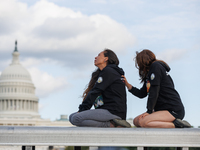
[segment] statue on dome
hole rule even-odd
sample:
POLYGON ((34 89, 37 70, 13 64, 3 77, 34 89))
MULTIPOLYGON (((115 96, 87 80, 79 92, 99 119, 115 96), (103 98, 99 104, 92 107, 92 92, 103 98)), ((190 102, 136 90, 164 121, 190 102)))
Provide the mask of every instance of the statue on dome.
POLYGON ((15 42, 15 48, 14 52, 18 52, 17 47, 17 39, 15 42))

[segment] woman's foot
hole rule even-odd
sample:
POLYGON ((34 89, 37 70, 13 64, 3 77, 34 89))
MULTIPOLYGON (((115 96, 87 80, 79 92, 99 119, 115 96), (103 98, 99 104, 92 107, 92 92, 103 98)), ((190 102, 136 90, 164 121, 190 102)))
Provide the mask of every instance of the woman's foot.
POLYGON ((179 119, 175 119, 173 122, 175 126, 175 128, 191 128, 192 127, 187 121, 179 119))
POLYGON ((110 121, 112 125, 111 126, 113 125, 113 127, 122 127, 129 128, 132 126, 125 120, 118 119, 114 119, 110 121))

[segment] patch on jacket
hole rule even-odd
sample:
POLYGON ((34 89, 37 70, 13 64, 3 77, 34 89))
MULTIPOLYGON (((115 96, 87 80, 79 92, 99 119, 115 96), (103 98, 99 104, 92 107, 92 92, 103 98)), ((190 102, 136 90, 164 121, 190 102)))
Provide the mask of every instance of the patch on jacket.
POLYGON ((97 83, 101 83, 103 80, 102 76, 101 78, 100 76, 97 81, 97 83))

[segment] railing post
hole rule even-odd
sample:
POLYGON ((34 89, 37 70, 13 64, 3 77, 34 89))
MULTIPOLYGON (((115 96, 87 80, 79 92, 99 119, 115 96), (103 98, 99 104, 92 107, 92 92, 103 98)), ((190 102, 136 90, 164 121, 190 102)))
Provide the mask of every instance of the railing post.
POLYGON ((22 150, 35 150, 35 146, 22 146, 22 150))
POLYGON ((81 150, 81 146, 74 146, 74 150, 81 150))
POLYGON ((183 148, 181 147, 176 147, 176 150, 183 150, 183 148))
POLYGON ((144 150, 144 147, 137 147, 137 150, 144 150))
POLYGON ((91 146, 90 145, 89 150, 98 150, 98 147, 91 146))

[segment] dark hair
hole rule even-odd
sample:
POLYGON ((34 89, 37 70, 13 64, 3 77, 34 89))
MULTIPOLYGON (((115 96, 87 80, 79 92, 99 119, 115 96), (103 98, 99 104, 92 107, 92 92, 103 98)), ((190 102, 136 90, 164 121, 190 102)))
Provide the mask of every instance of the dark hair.
POLYGON ((149 70, 152 63, 156 61, 160 61, 164 63, 168 66, 169 65, 165 62, 161 60, 157 60, 155 54, 151 51, 147 49, 145 49, 140 52, 136 52, 135 63, 136 68, 140 69, 139 70, 139 74, 141 82, 145 82, 144 81, 146 78, 149 70))
MULTIPOLYGON (((83 102, 86 97, 88 93, 93 87, 98 78, 100 71, 100 70, 98 67, 92 74, 91 78, 88 85, 86 89, 83 93, 82 98, 83 96, 83 102)), ((117 56, 112 50, 108 49, 104 49, 104 56, 107 57, 108 57, 107 65, 110 64, 114 64, 119 65, 119 60, 117 56)))
POLYGON ((107 65, 108 64, 114 64, 119 65, 119 60, 117 56, 113 51, 109 49, 105 49, 104 52, 104 56, 107 57, 108 57, 107 65))

